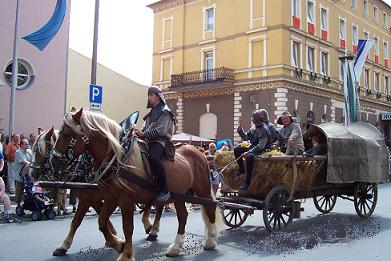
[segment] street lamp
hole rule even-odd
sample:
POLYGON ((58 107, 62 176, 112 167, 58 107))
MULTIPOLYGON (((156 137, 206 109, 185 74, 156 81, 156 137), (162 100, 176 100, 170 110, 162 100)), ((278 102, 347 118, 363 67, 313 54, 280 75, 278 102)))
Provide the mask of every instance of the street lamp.
POLYGON ((19 22, 19 14, 20 0, 17 0, 16 11, 15 27, 14 38, 13 55, 12 76, 12 83, 10 99, 9 118, 9 125, 8 134, 10 138, 12 137, 14 130, 14 125, 15 103, 15 94, 17 85, 18 67, 18 44, 19 22))

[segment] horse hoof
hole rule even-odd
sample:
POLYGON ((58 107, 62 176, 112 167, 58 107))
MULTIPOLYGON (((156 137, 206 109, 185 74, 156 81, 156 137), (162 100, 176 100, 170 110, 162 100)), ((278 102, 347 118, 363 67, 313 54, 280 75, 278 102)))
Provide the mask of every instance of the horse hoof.
POLYGON ((177 257, 179 254, 180 253, 166 253, 166 257, 177 257))
POLYGON ((179 255, 180 251, 180 249, 181 249, 179 245, 175 244, 171 244, 167 250, 166 252, 166 256, 169 257, 177 257, 179 255))
POLYGON ((151 232, 152 228, 152 226, 146 229, 145 230, 146 234, 149 234, 151 232))
POLYGON ((52 255, 55 256, 65 256, 67 252, 67 250, 61 248, 57 248, 56 251, 55 249, 52 255))
POLYGON ((152 234, 148 235, 147 239, 145 240, 153 242, 156 241, 158 236, 156 235, 150 235, 152 234))
POLYGON ((210 239, 209 239, 205 242, 204 249, 205 250, 214 250, 216 248, 217 244, 216 240, 210 239))

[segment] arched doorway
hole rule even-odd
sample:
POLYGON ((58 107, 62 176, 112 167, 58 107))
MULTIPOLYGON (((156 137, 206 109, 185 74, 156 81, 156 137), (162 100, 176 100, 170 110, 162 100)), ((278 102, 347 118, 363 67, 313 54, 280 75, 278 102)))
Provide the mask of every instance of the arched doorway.
POLYGON ((201 115, 200 119, 199 130, 199 136, 205 138, 211 139, 215 139, 217 134, 217 117, 215 114, 211 113, 206 113, 202 115, 201 115))

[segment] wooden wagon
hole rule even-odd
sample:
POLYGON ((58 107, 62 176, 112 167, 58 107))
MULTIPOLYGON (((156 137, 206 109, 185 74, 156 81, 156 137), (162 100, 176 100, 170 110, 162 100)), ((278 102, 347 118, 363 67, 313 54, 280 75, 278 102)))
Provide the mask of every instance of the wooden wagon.
MULTIPOLYGON (((361 218, 367 218, 371 216, 377 204, 377 185, 386 180, 386 175, 388 168, 388 156, 384 142, 378 130, 372 125, 365 123, 355 123, 348 127, 333 123, 325 123, 317 126, 313 125, 303 134, 307 150, 311 147, 311 137, 316 135, 327 142, 327 156, 258 156, 257 164, 264 167, 255 168, 248 192, 241 192, 235 187, 221 191, 222 196, 218 198, 219 202, 230 203, 234 205, 221 204, 224 209, 224 216, 226 224, 230 227, 235 228, 240 227, 255 210, 262 210, 264 223, 267 229, 272 232, 281 230, 292 222, 293 218, 300 216, 300 199, 312 198, 315 206, 321 213, 328 213, 335 207, 337 197, 353 201, 356 212, 361 218)), ((223 173, 224 179, 233 185, 232 180, 237 178, 228 177, 223 173)))

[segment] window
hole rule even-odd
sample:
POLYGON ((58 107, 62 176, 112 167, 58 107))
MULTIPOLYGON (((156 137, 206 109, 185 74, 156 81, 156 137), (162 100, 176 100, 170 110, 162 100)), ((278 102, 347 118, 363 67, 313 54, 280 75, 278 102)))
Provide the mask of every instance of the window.
POLYGON ((345 21, 346 20, 340 19, 340 39, 345 40, 346 32, 346 28, 345 21))
POLYGON ((314 54, 315 52, 313 47, 307 47, 307 70, 311 72, 314 72, 314 67, 315 63, 314 58, 314 54))
POLYGON ((292 23, 294 27, 299 29, 300 27, 300 10, 300 0, 291 0, 291 9, 292 19, 292 23))
POLYGON ((324 75, 328 75, 328 53, 326 52, 321 52, 321 73, 324 75))
POLYGON ((340 79, 342 82, 344 78, 345 64, 346 62, 345 61, 341 61, 340 59, 340 79))
POLYGON ((292 66, 299 68, 300 66, 300 43, 295 41, 293 41, 292 44, 292 66))
POLYGON ((162 21, 163 23, 162 40, 163 38, 162 45, 162 49, 171 48, 172 46, 172 31, 173 21, 173 17, 164 17, 162 21))
POLYGON ((378 37, 374 37, 375 43, 374 49, 375 61, 377 63, 379 63, 379 41, 378 37))
POLYGON ((367 16, 368 16, 368 1, 366 0, 364 0, 363 5, 364 15, 367 16))
POLYGON ((370 39, 369 38, 369 33, 367 31, 363 31, 363 38, 366 40, 370 39))
POLYGON ((313 24, 314 24, 314 19, 315 21, 314 14, 314 3, 310 1, 307 1, 307 22, 313 24))
POLYGON ((383 20, 384 28, 387 29, 388 29, 388 17, 387 13, 383 13, 383 20))
POLYGON ((385 76, 384 81, 384 92, 387 96, 389 93, 389 77, 387 76, 385 76))
POLYGON ((378 8, 375 6, 374 5, 373 12, 373 17, 375 18, 373 18, 376 23, 378 22, 378 8))
POLYGON ((357 52, 358 44, 358 31, 357 26, 354 26, 353 24, 352 29, 352 38, 353 52, 355 53, 357 52))
POLYGON ((207 71, 205 77, 206 75, 207 80, 211 79, 213 78, 213 74, 212 70, 214 67, 214 56, 213 51, 209 51, 204 53, 204 67, 203 69, 207 71))
POLYGON ((384 59, 389 59, 389 52, 388 43, 386 42, 384 42, 384 59))
POLYGON ((327 9, 323 8, 321 8, 321 29, 327 31, 328 29, 328 24, 327 13, 327 9))
POLYGON ((357 0, 352 0, 352 9, 358 10, 357 9, 357 0))
POLYGON ((215 22, 215 11, 214 7, 212 7, 205 10, 205 31, 210 31, 214 30, 215 22))
POLYGON ((379 92, 380 88, 380 74, 379 72, 375 72, 375 77, 374 81, 375 81, 374 83, 375 91, 379 92))
POLYGON ((264 41, 260 40, 252 40, 251 43, 251 66, 254 68, 262 66, 264 62, 264 51, 263 44, 264 46, 264 41))
POLYGON ((346 35, 346 23, 344 19, 340 19, 340 26, 339 30, 340 36, 339 34, 340 40, 340 48, 345 49, 346 47, 346 41, 345 43, 346 35))
MULTIPOLYGON (((16 88, 20 90, 28 88, 32 83, 34 79, 34 72, 32 67, 30 63, 23 59, 18 59, 18 67, 17 82, 17 86, 16 88)), ((11 86, 12 86, 12 68, 13 64, 11 60, 6 67, 4 74, 6 82, 11 86)))
POLYGON ((369 69, 366 69, 365 67, 364 72, 364 88, 368 89, 370 88, 369 83, 370 82, 369 78, 370 72, 369 74, 369 69))
POLYGON ((300 11, 299 7, 300 8, 299 4, 300 0, 292 0, 292 16, 299 17, 300 17, 300 11))

